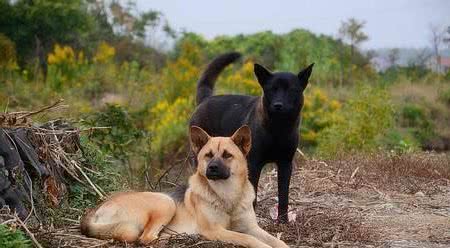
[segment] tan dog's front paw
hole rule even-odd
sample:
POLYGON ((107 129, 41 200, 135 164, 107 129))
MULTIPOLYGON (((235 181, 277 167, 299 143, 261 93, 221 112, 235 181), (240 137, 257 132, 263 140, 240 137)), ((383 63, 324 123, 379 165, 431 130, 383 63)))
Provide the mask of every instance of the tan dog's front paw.
POLYGON ((158 239, 158 236, 145 236, 147 237, 142 237, 139 239, 139 243, 143 245, 148 245, 150 244, 158 239))

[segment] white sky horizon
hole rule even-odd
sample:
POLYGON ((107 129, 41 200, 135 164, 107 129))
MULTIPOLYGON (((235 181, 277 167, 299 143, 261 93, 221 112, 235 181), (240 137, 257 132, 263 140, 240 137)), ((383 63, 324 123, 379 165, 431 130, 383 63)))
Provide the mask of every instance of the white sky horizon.
POLYGON ((335 37, 341 22, 352 17, 366 22, 364 32, 369 36, 369 40, 360 45, 362 49, 399 48, 421 48, 430 46, 430 25, 437 25, 443 29, 450 25, 450 0, 367 0, 363 1, 353 0, 342 0, 338 1, 326 0, 283 0, 279 1, 257 0, 237 0, 217 1, 195 0, 188 1, 178 0, 153 1, 147 0, 137 0, 137 7, 139 11, 145 11, 150 9, 159 10, 165 15, 169 22, 177 31, 184 30, 198 33, 209 39, 222 35, 247 34, 270 30, 275 33, 286 33, 297 28, 306 29, 317 34, 323 34, 335 37))

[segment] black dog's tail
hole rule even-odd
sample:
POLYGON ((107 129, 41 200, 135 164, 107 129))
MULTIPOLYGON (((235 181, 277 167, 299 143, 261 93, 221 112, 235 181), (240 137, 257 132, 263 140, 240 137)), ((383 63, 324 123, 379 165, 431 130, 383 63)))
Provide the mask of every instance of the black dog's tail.
POLYGON ((196 102, 198 106, 201 102, 209 96, 213 95, 213 91, 215 82, 219 75, 223 70, 226 66, 232 63, 241 57, 241 54, 237 52, 226 53, 221 55, 217 57, 208 65, 206 69, 201 76, 197 84, 197 89, 196 102))

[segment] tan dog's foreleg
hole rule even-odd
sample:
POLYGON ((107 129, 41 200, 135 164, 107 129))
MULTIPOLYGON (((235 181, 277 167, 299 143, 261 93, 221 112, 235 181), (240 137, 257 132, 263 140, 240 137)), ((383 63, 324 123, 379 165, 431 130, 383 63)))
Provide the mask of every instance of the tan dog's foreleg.
POLYGON ((288 246, 282 241, 273 236, 267 232, 257 225, 253 225, 244 233, 246 233, 253 236, 274 248, 288 248, 288 246))
POLYGON ((252 236, 263 242, 268 245, 269 245, 273 248, 288 248, 288 246, 282 241, 273 236, 264 230, 259 226, 257 222, 256 215, 253 208, 249 207, 247 210, 236 216, 236 221, 235 221, 232 229, 252 236))
POLYGON ((221 227, 217 227, 215 228, 211 228, 210 230, 206 230, 200 233, 201 235, 210 240, 217 240, 235 244, 243 246, 250 248, 271 248, 270 246, 262 242, 256 238, 252 236, 245 234, 227 230, 221 227))

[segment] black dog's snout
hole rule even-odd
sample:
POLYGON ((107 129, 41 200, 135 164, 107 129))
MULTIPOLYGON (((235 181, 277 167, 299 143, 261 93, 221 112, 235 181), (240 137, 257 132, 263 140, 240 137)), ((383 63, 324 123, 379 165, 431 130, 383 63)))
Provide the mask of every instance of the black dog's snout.
POLYGON ((275 102, 273 105, 274 109, 277 110, 282 110, 283 106, 283 103, 281 102, 275 102))
POLYGON ((219 159, 214 159, 209 162, 209 163, 206 170, 206 177, 211 180, 229 179, 230 175, 230 171, 228 167, 219 159))

